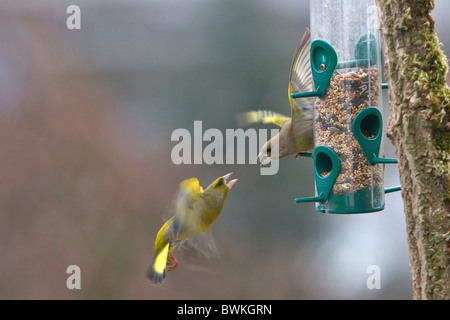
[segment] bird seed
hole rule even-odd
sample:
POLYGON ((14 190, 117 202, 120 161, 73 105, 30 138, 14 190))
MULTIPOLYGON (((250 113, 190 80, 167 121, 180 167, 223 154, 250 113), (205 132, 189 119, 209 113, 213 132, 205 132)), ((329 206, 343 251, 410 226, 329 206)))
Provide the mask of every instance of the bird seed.
MULTIPOLYGON (((315 134, 316 146, 321 145, 327 146, 333 149, 341 160, 341 170, 333 187, 332 194, 342 194, 364 189, 371 188, 375 185, 382 187, 383 181, 382 165, 378 164, 371 167, 352 131, 352 122, 360 111, 371 106, 378 107, 380 96, 380 85, 378 68, 372 66, 370 69, 366 68, 352 69, 344 73, 335 72, 330 82, 326 95, 323 99, 316 98, 314 115, 315 121, 315 134)), ((363 132, 366 137, 370 139, 374 137, 373 133, 363 132)))

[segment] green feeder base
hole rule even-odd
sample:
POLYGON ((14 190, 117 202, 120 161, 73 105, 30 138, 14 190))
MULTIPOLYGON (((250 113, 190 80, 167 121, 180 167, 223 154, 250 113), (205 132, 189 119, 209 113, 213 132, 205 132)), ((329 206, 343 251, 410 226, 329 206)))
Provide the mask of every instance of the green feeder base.
POLYGON ((365 189, 342 195, 338 195, 330 194, 327 203, 322 203, 320 202, 316 204, 316 210, 323 213, 342 214, 350 214, 367 213, 381 211, 383 210, 385 205, 384 200, 384 189, 376 186, 372 189, 365 189))

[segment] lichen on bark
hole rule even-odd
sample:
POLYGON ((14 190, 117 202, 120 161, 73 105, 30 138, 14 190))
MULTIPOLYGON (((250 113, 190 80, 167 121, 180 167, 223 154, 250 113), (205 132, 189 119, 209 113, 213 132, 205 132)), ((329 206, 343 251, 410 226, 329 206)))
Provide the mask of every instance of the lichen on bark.
POLYGON ((407 227, 411 272, 413 287, 413 299, 450 299, 450 271, 449 267, 450 235, 450 167, 449 163, 450 133, 449 115, 450 97, 450 90, 445 81, 448 68, 447 59, 441 49, 430 13, 434 8, 434 0, 377 0, 378 11, 380 19, 387 80, 391 113, 388 123, 388 136, 396 149, 398 160, 407 227))

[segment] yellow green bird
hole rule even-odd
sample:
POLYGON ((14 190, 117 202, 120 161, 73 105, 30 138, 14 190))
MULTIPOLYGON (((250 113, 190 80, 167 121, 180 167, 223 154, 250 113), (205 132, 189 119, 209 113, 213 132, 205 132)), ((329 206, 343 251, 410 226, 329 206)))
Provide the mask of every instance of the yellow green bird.
POLYGON ((205 189, 201 187, 197 178, 190 178, 181 182, 170 206, 169 212, 172 217, 161 227, 156 237, 152 263, 147 274, 150 280, 155 284, 161 284, 165 281, 166 275, 166 270, 170 271, 176 268, 178 263, 172 251, 176 245, 204 233, 209 228, 219 215, 223 208, 230 189, 231 189, 238 179, 227 181, 233 173, 230 173, 218 178, 205 189))
POLYGON ((307 98, 293 99, 289 96, 293 93, 313 91, 313 82, 310 61, 310 53, 311 41, 309 28, 307 28, 300 40, 297 47, 291 64, 288 89, 288 94, 291 110, 291 115, 289 116, 270 111, 262 110, 253 111, 237 114, 236 119, 239 125, 246 125, 259 122, 264 123, 272 123, 281 127, 280 132, 263 145, 258 156, 261 165, 267 164, 273 159, 280 159, 294 154, 299 155, 299 153, 313 149, 314 145, 313 128, 313 110, 314 98, 307 98), (273 147, 278 145, 278 149, 273 147))

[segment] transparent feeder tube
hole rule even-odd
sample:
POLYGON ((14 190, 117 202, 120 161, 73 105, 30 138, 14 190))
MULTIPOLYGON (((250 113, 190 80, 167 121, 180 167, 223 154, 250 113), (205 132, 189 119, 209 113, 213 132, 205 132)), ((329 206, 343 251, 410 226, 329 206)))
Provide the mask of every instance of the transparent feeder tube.
MULTIPOLYGON (((338 60, 337 66, 323 98, 316 98, 314 108, 314 126, 315 146, 325 146, 331 148, 339 157, 341 168, 327 201, 317 203, 317 211, 333 213, 353 213, 377 211, 384 209, 384 197, 383 164, 370 165, 368 159, 355 136, 352 126, 357 115, 366 108, 375 107, 382 113, 381 80, 381 43, 375 0, 310 0, 311 40, 323 40, 329 43, 336 52, 338 60)), ((358 129, 370 143, 377 133, 375 129, 383 123, 372 123, 376 117, 366 117, 358 129)), ((324 177, 330 173, 326 170, 319 174, 324 177)), ((378 156, 383 153, 381 142, 378 156)))

